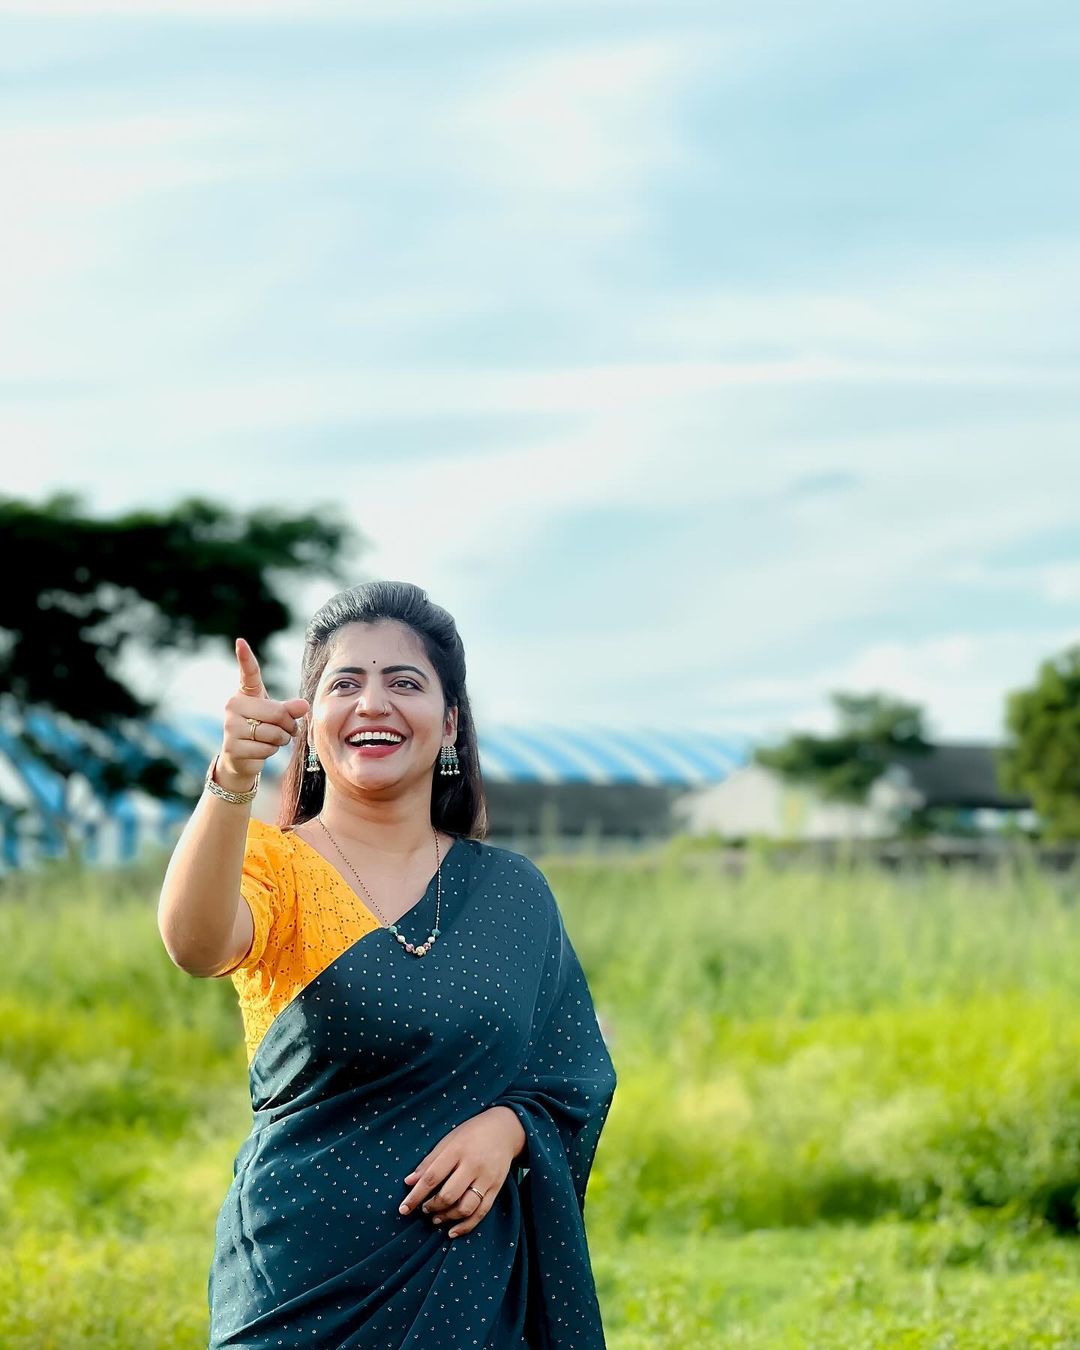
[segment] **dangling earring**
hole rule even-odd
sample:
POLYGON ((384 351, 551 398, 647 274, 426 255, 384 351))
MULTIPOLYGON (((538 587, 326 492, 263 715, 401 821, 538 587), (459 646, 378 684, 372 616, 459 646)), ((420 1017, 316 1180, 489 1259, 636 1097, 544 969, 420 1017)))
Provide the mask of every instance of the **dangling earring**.
POLYGON ((456 746, 444 744, 441 749, 440 760, 440 776, 460 775, 459 760, 456 746))
POLYGON ((319 771, 321 767, 314 744, 309 742, 306 763, 306 770, 311 773, 315 773, 319 771))

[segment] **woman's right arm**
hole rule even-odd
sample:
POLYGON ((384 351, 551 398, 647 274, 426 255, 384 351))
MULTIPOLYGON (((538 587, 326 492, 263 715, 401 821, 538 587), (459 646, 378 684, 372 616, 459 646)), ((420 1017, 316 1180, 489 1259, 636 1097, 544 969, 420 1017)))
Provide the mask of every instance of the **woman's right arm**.
MULTIPOLYGON (((157 914, 159 933, 172 962, 190 974, 205 977, 224 972, 241 960, 250 948, 254 933, 251 912, 239 893, 251 805, 231 803, 205 789, 176 845, 162 885, 157 914)), ((223 741, 214 776, 216 783, 233 792, 248 791, 266 761, 298 731, 297 718, 306 715, 310 707, 302 698, 278 702, 268 697, 256 658, 242 638, 235 644, 241 679, 239 691, 226 703, 223 741), (249 720, 260 722, 253 741, 249 720)))

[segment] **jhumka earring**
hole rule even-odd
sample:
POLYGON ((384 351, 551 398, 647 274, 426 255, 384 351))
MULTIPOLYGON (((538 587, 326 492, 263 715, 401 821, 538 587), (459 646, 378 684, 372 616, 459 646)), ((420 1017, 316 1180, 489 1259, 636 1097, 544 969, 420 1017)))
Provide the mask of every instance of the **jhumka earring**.
POLYGON ((460 775, 459 760, 456 746, 444 744, 441 749, 440 758, 440 776, 460 775))
POLYGON ((319 771, 321 767, 314 744, 309 743, 305 767, 308 772, 315 773, 319 771))

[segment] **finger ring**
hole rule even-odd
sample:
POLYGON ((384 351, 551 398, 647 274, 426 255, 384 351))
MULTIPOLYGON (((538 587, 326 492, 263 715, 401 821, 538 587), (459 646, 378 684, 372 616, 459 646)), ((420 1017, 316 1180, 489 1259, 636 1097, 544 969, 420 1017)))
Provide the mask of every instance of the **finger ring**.
POLYGON ((256 740, 258 739, 256 733, 257 728, 260 724, 259 720, 252 718, 247 719, 250 729, 251 739, 256 740))
POLYGON ((484 1193, 479 1191, 475 1186, 470 1185, 467 1189, 472 1190, 480 1196, 482 1201, 484 1197, 484 1193))

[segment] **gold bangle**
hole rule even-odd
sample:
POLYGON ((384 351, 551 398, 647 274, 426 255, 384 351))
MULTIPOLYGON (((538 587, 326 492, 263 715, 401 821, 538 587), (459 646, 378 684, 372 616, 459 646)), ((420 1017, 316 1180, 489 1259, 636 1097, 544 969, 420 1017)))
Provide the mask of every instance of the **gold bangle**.
POLYGON ((225 789, 215 781, 213 775, 217 765, 219 756, 215 755, 208 769, 204 783, 204 790, 208 790, 215 795, 231 803, 238 804, 246 804, 251 802, 257 794, 261 774, 256 774, 254 785, 251 789, 243 792, 235 792, 225 789))

